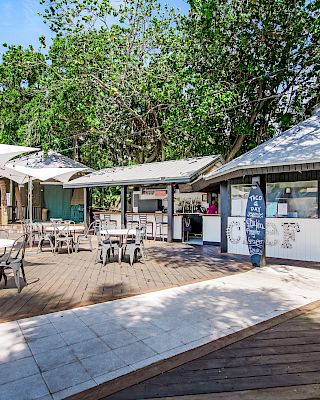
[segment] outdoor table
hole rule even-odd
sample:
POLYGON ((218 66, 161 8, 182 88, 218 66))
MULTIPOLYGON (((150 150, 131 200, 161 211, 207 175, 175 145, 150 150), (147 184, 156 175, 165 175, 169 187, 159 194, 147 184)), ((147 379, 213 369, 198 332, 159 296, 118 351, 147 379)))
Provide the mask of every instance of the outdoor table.
POLYGON ((53 227, 51 223, 51 226, 46 226, 44 225, 45 230, 49 232, 53 232, 56 228, 59 231, 69 230, 71 232, 83 232, 84 230, 85 229, 83 225, 82 226, 78 225, 71 225, 63 224, 54 226, 53 227))
POLYGON ((15 241, 16 240, 10 239, 0 239, 0 248, 5 248, 12 247, 15 241))
POLYGON ((44 225, 44 230, 45 228, 46 232, 54 232, 56 228, 58 232, 61 233, 65 232, 69 232, 73 234, 73 241, 75 244, 76 239, 75 237, 76 233, 80 233, 84 232, 85 228, 84 225, 77 225, 69 224, 71 225, 65 224, 57 224, 53 226, 52 222, 50 226, 44 225))
POLYGON ((102 235, 106 235, 119 237, 119 263, 121 262, 122 258, 123 240, 126 235, 131 236, 135 236, 136 232, 136 229, 127 229, 123 228, 121 229, 110 229, 106 230, 104 229, 100 231, 101 236, 102 235))

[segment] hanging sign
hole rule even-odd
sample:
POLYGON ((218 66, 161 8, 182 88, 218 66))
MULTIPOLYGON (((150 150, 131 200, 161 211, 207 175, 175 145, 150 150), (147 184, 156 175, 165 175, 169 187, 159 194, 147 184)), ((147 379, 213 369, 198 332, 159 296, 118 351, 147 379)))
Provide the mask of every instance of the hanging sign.
POLYGON ((265 230, 266 223, 265 219, 266 211, 265 201, 261 190, 259 184, 253 184, 250 191, 247 204, 246 210, 245 227, 246 231, 246 235, 248 246, 249 252, 253 266, 260 266, 264 250, 265 235, 266 229, 265 230))

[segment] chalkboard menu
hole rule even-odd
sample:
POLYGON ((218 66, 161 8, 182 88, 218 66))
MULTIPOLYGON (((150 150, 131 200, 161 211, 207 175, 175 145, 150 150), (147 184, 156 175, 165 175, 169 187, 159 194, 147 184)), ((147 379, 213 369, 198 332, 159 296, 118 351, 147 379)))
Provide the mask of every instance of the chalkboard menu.
POLYGON ((250 191, 247 204, 246 211, 245 226, 246 230, 246 234, 249 252, 251 257, 251 261, 254 266, 260 266, 263 253, 264 249, 265 233, 265 218, 266 212, 265 203, 264 199, 263 194, 258 184, 253 184, 250 191))

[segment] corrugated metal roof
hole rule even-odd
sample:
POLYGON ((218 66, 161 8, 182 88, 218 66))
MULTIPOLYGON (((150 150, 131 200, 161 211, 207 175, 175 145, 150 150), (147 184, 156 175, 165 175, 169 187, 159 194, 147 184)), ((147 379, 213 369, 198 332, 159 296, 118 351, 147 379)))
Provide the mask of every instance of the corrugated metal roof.
POLYGON ((237 170, 268 167, 273 166, 280 166, 320 162, 320 108, 312 117, 296 125, 288 130, 258 146, 252 150, 227 163, 223 166, 205 177, 205 180, 209 180, 224 176, 232 172, 237 170))
POLYGON ((156 184, 165 183, 182 183, 189 182, 196 177, 203 171, 211 166, 216 161, 221 158, 219 155, 210 156, 160 162, 142 164, 130 166, 109 168, 101 170, 71 181, 63 186, 67 188, 78 187, 110 186, 121 185, 156 184))

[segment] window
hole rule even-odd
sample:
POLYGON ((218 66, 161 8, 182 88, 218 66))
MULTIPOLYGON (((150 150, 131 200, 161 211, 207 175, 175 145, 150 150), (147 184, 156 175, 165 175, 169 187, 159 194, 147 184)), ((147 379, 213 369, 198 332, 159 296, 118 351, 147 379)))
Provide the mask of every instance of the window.
POLYGON ((281 217, 304 218, 318 218, 318 181, 299 181, 301 182, 277 183, 271 183, 267 184, 267 193, 266 216, 269 217, 281 217))
POLYGON ((251 185, 232 185, 231 188, 231 216, 245 216, 247 201, 251 187, 251 185))

